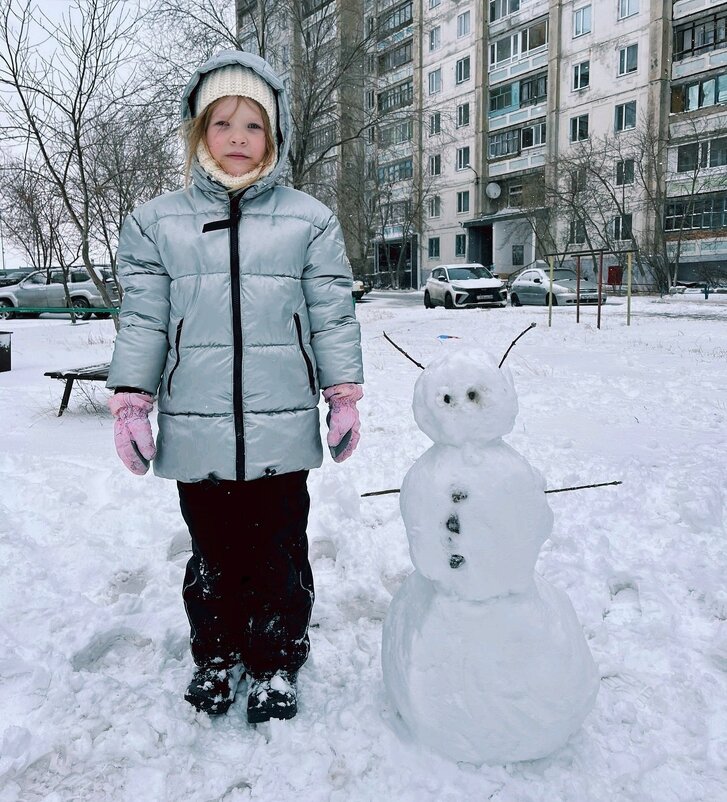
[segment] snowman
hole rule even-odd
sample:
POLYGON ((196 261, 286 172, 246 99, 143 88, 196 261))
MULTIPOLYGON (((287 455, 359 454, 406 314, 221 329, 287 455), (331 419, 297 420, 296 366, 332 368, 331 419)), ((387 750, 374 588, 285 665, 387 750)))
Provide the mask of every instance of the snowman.
POLYGON ((413 412, 418 425, 435 443, 409 470, 401 487, 400 504, 415 569, 394 596, 384 624, 382 654, 384 682, 391 702, 414 739, 455 760, 478 764, 529 760, 546 756, 562 746, 580 726, 595 702, 599 676, 569 597, 533 571, 539 551, 552 530, 553 514, 546 501, 544 479, 524 458, 500 438, 512 430, 518 409, 512 376, 486 353, 460 350, 437 359, 418 379, 414 392, 413 412))

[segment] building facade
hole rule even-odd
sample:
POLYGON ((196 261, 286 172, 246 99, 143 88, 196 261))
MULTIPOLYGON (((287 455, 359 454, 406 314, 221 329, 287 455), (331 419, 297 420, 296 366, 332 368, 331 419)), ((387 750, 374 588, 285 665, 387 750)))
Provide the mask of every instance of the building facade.
MULTIPOLYGON (((339 51, 345 51, 349 26, 361 20, 363 61, 360 82, 351 80, 333 95, 337 104, 335 140, 345 128, 351 140, 329 150, 319 164, 321 191, 312 190, 337 209, 360 268, 382 286, 422 286, 436 264, 474 261, 493 266, 500 276, 511 275, 540 257, 604 250, 622 263, 627 250, 634 254, 643 283, 658 283, 679 264, 679 278, 699 280, 727 266, 727 2, 704 0, 512 0, 345 0, 307 0, 307 19, 314 23, 328 9, 345 10, 348 22, 330 35, 339 51)), ((289 44, 289 54, 306 47, 305 34, 289 44)), ((324 122, 310 136, 326 144, 324 122)), ((296 81, 295 57, 284 66, 296 81)))

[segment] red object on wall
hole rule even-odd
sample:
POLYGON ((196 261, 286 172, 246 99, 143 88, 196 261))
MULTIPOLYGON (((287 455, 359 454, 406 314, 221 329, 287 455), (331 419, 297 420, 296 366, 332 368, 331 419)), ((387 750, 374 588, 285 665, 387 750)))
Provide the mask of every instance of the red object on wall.
POLYGON ((608 266, 607 283, 611 286, 619 286, 622 284, 623 274, 623 267, 617 265, 617 266, 608 266))

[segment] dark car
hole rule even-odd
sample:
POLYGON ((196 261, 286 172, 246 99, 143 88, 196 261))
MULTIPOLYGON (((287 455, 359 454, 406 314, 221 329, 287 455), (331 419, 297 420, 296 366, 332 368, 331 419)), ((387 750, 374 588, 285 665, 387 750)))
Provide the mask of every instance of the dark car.
POLYGON ((20 282, 24 278, 31 273, 34 272, 34 268, 19 268, 15 269, 6 269, 0 270, 0 287, 12 285, 20 282))

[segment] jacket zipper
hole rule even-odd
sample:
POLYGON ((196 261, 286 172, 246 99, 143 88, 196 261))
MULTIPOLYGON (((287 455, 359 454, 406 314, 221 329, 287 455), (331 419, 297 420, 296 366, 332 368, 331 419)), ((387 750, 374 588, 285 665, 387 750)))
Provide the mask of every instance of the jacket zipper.
POLYGON ((308 376, 309 384, 312 394, 316 395, 314 372, 312 362, 305 349, 303 341, 301 321, 298 313, 294 313, 294 320, 300 349, 306 365, 308 376))
POLYGON ((241 195, 231 196, 230 203, 230 217, 229 240, 232 317, 233 351, 233 410, 235 437, 235 451, 236 477, 238 481, 243 481, 245 472, 242 383, 243 352, 240 289, 239 231, 241 195))
POLYGON ((167 394, 171 396, 172 379, 179 365, 181 357, 180 350, 180 344, 183 326, 184 322, 184 318, 181 318, 177 325, 175 339, 175 346, 176 358, 175 363, 169 375, 167 383, 167 394))

